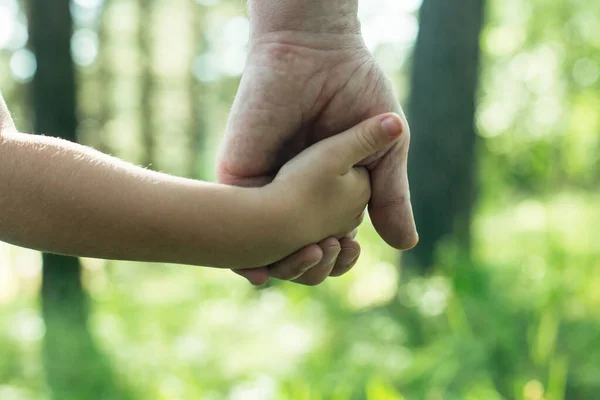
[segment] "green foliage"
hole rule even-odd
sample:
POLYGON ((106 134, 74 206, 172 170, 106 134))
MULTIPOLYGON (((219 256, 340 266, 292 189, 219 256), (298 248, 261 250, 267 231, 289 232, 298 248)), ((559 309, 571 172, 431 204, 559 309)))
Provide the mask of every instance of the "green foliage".
MULTIPOLYGON (((487 26, 481 41, 484 54, 478 113, 480 197, 473 227, 474 244, 470 258, 450 240, 438 249, 437 264, 430 276, 414 277, 396 268, 397 254, 382 244, 368 222, 359 235, 365 251, 354 272, 315 289, 282 284, 256 291, 231 273, 190 268, 85 260, 84 283, 94 305, 88 328, 104 357, 102 368, 92 368, 84 351, 71 353, 65 366, 86 374, 86 380, 73 382, 72 398, 89 398, 110 376, 139 399, 289 399, 293 400, 482 399, 563 400, 594 399, 600 392, 600 248, 598 196, 600 140, 600 3, 592 0, 489 1, 487 26)), ((210 179, 216 146, 221 136, 240 75, 211 71, 205 60, 223 60, 225 29, 233 18, 243 16, 243 2, 156 1, 154 78, 153 119, 160 151, 153 166, 164 171, 210 179), (188 168, 193 131, 202 136, 202 165, 193 171, 188 168), (202 79, 190 79, 190 65, 200 65, 202 79), (191 19, 205 21, 197 32, 189 29, 191 19), (198 93, 195 115, 190 86, 198 93)), ((136 163, 145 153, 141 140, 139 95, 136 0, 105 1, 101 47, 96 63, 79 67, 81 134, 82 141, 136 163)), ((41 360, 44 330, 38 311, 39 261, 31 253, 0 246, 0 399, 50 399, 41 360)), ((26 101, 27 82, 10 73, 10 60, 20 49, 0 49, 0 85, 21 130, 31 129, 26 101)), ((403 64, 387 70, 396 82, 406 82, 403 64)), ((376 54, 383 59, 395 59, 381 49, 399 51, 400 45, 383 43, 376 54)), ((82 18, 77 27, 95 32, 99 25, 82 18)), ((65 322, 64 343, 77 342, 65 322)))

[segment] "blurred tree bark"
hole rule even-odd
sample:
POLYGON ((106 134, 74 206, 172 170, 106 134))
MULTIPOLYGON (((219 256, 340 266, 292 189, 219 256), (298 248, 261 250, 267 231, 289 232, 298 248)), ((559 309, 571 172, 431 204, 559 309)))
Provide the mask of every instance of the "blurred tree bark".
POLYGON ((411 95, 408 110, 408 115, 412 130, 411 155, 409 162, 412 201, 420 237, 419 245, 405 255, 405 264, 423 272, 432 266, 437 246, 443 241, 450 238, 468 255, 470 247, 470 227, 475 194, 475 151, 476 143, 475 120, 475 108, 480 52, 479 40, 484 18, 484 0, 424 0, 420 12, 420 28, 415 49, 411 81, 411 95))
MULTIPOLYGON (((76 258, 50 254, 43 254, 42 312, 46 325, 44 353, 46 374, 53 399, 91 399, 122 398, 115 395, 111 381, 108 365, 98 352, 87 328, 88 308, 88 299, 82 286, 80 261, 76 258)), ((69 0, 30 0, 29 7, 30 44, 37 58, 37 70, 32 83, 32 108, 35 116, 34 132, 73 141, 77 141, 76 90, 75 70, 70 51, 70 46, 73 27, 69 0)))
POLYGON ((107 131, 107 126, 113 116, 113 74, 112 63, 109 52, 109 40, 110 36, 108 32, 109 24, 107 16, 108 10, 112 2, 109 0, 104 0, 100 17, 98 32, 99 45, 97 62, 98 64, 98 78, 100 82, 100 88, 101 92, 99 96, 101 104, 98 119, 99 117, 100 130, 97 150, 109 154, 113 153, 107 131))
POLYGON ((153 59, 153 36, 152 25, 154 0, 139 0, 138 44, 140 53, 141 77, 140 107, 141 125, 141 131, 144 151, 142 163, 145 167, 155 169, 154 163, 155 159, 156 138, 154 130, 154 125, 153 101, 155 89, 155 82, 152 63, 153 59))
MULTIPOLYGON (((189 97, 190 110, 189 143, 189 149, 187 173, 190 178, 201 179, 206 179, 203 162, 203 158, 205 147, 205 137, 204 133, 205 129, 204 112, 206 105, 206 95, 205 88, 199 83, 192 65, 190 65, 187 80, 187 85, 189 97)), ((191 63, 202 52, 204 45, 204 34, 203 29, 205 17, 205 8, 201 6, 194 0, 190 0, 192 11, 190 17, 190 22, 193 29, 193 39, 191 42, 193 47, 191 63)))

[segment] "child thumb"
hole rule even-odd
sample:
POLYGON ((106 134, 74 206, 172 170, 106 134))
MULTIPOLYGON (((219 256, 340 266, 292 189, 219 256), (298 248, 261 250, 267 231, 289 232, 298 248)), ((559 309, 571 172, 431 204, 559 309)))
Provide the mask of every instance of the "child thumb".
POLYGON ((390 113, 374 117, 365 121, 342 133, 327 139, 329 142, 327 147, 337 156, 331 157, 340 163, 336 166, 343 172, 358 164, 362 161, 388 146, 398 139, 401 135, 403 131, 403 123, 400 116, 394 113, 390 113))

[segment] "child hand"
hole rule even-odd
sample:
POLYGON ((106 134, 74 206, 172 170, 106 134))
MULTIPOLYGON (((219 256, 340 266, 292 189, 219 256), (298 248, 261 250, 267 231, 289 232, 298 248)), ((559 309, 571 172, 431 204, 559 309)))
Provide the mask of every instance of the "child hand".
POLYGON ((275 179, 269 186, 273 190, 270 194, 287 216, 289 234, 298 240, 297 247, 316 242, 331 236, 342 237, 360 225, 371 194, 369 174, 364 167, 354 167, 364 160, 389 147, 401 134, 401 129, 395 129, 399 124, 393 119, 399 120, 399 116, 392 114, 386 114, 367 120, 345 132, 319 142, 307 149, 282 167, 275 179))

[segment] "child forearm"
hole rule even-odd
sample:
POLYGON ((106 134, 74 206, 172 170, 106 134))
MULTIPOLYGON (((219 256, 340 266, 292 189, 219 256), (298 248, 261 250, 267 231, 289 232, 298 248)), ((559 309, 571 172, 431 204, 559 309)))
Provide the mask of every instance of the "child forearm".
POLYGON ((265 203, 264 192, 259 189, 245 189, 201 182, 171 176, 136 167, 88 148, 58 139, 11 132, 0 137, 0 240, 26 247, 55 253, 97 258, 189 264, 222 267, 251 267, 271 263, 296 249, 280 245, 284 237, 277 208, 265 203))

